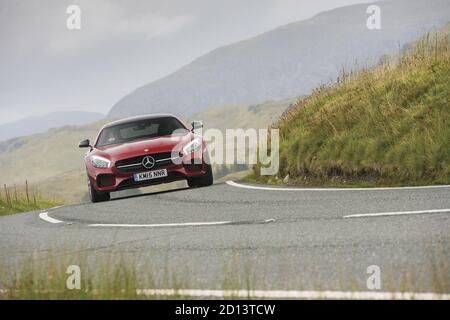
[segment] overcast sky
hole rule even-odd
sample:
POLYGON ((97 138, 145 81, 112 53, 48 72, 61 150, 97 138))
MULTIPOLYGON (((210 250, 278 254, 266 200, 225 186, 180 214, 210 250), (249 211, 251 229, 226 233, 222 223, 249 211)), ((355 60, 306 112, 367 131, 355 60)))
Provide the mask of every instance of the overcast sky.
POLYGON ((188 0, 134 0, 130 1, 112 0, 21 0, 0 0, 0 124, 24 117, 65 110, 86 110, 106 113, 112 105, 125 95, 140 86, 166 75, 215 48, 254 36, 290 22, 306 19, 320 12, 334 8, 373 0, 188 0), (81 30, 70 30, 66 29, 67 8, 72 3, 81 7, 81 30))

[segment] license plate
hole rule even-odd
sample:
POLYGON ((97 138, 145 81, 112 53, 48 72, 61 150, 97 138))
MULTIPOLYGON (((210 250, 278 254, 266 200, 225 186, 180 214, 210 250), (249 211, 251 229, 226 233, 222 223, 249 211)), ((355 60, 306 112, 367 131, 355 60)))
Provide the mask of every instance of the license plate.
POLYGON ((158 170, 140 173, 134 174, 134 181, 139 182, 137 181, 142 181, 154 179, 168 176, 167 169, 160 169, 162 170, 158 170))

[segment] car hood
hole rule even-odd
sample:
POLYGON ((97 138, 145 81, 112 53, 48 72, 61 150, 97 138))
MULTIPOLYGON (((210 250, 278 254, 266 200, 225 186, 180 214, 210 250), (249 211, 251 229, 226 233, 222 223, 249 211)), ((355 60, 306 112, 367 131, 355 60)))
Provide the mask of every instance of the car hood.
POLYGON ((194 138, 194 134, 190 132, 185 134, 166 136, 143 140, 120 144, 101 147, 96 148, 95 153, 113 160, 120 160, 145 154, 149 154, 163 152, 170 152, 174 150, 181 150, 182 147, 194 138))

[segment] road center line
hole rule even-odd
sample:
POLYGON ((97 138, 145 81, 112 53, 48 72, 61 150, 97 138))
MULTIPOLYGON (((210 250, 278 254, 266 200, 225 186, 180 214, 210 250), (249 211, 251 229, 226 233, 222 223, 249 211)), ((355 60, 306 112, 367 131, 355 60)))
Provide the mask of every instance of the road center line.
MULTIPOLYGON (((89 224, 88 227, 116 227, 139 228, 153 228, 176 227, 184 227, 207 226, 227 225, 244 224, 263 224, 268 223, 275 222, 275 219, 265 219, 267 220, 243 221, 224 221, 202 222, 197 222, 175 223, 149 224, 117 224, 105 223, 89 224)), ((50 223, 55 224, 63 223, 63 221, 50 217, 47 212, 43 212, 39 214, 39 218, 45 221, 50 223)))
POLYGON ((344 188, 296 188, 276 187, 256 186, 252 185, 242 184, 230 180, 225 182, 227 184, 234 187, 248 189, 260 190, 277 191, 363 191, 386 190, 393 190, 416 189, 420 189, 443 188, 450 188, 450 185, 445 185, 423 186, 399 187, 390 187, 368 188, 350 188, 352 187, 344 188))
MULTIPOLYGON (((90 224, 87 226, 94 227, 118 227, 141 228, 154 228, 175 227, 179 227, 202 226, 228 225, 249 223, 246 221, 214 221, 212 222, 197 222, 177 223, 173 223, 151 224, 101 224, 103 223, 95 224, 90 224)), ((266 219, 268 220, 254 221, 254 223, 267 223, 274 222, 274 219, 266 219)))
POLYGON ((446 300, 450 299, 450 294, 426 293, 402 292, 379 292, 365 291, 361 292, 343 291, 306 291, 284 290, 210 290, 188 289, 141 289, 136 291, 138 295, 151 296, 179 296, 202 297, 225 298, 246 298, 269 299, 362 299, 385 300, 397 299, 402 300, 409 300, 413 299, 424 300, 433 300, 437 299, 446 300))
POLYGON ((444 213, 450 213, 450 209, 434 209, 432 210, 428 210, 410 211, 390 212, 375 213, 357 214, 347 215, 342 218, 349 218, 370 217, 386 216, 405 215, 423 214, 444 213))
POLYGON ((40 218, 45 221, 51 223, 55 224, 62 223, 64 222, 62 221, 57 219, 51 218, 53 217, 48 216, 48 212, 43 212, 39 214, 39 218, 40 218))
POLYGON ((90 227, 144 227, 148 228, 169 227, 176 227, 197 226, 219 225, 224 225, 233 223, 230 221, 219 221, 217 222, 203 222, 181 223, 174 223, 152 224, 100 224, 89 224, 90 227))

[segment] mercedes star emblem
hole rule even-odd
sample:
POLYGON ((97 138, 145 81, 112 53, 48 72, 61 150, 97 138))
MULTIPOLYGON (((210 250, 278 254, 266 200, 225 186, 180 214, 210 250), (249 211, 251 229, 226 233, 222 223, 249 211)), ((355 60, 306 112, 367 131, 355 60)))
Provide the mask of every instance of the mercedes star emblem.
POLYGON ((150 169, 154 167, 155 163, 156 162, 154 158, 150 156, 145 156, 142 160, 142 164, 146 169, 150 169))

